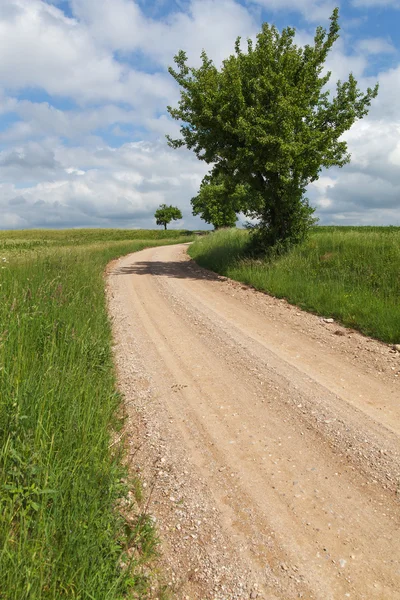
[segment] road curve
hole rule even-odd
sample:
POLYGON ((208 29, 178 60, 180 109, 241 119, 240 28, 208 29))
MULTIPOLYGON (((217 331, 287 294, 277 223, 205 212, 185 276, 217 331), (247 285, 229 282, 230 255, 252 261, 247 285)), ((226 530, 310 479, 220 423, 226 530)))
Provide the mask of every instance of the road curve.
POLYGON ((150 488, 150 510, 157 520, 164 551, 166 582, 176 598, 205 599, 212 598, 306 599, 333 599, 400 600, 400 390, 400 354, 381 344, 258 292, 205 271, 188 259, 185 244, 144 250, 124 258, 111 267, 108 277, 108 300, 112 318, 119 383, 126 399, 132 470, 142 470, 150 488))

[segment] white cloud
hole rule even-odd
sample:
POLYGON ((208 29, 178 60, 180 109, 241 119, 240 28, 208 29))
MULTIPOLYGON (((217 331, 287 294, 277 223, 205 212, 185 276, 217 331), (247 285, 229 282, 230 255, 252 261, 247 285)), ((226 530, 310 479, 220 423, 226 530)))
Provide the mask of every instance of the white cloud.
POLYGON ((13 111, 14 110, 17 103, 17 100, 14 98, 6 96, 3 91, 0 90, 0 115, 6 114, 13 111))
POLYGON ((396 52, 396 49, 390 41, 386 39, 382 38, 369 38, 360 40, 356 43, 356 47, 359 52, 371 55, 380 54, 391 54, 396 52))
POLYGON ((254 2, 270 10, 275 12, 288 10, 302 13, 307 20, 311 22, 322 21, 328 19, 336 6, 340 5, 338 1, 324 0, 251 0, 254 2))
POLYGON ((19 90, 29 87, 45 89, 51 95, 73 97, 77 102, 82 103, 104 100, 129 103, 133 106, 156 108, 174 96, 174 87, 170 77, 164 73, 149 74, 122 65, 114 59, 112 54, 95 43, 86 27, 75 19, 67 18, 62 11, 39 0, 3 0, 0 16, 0 80, 3 86, 13 90, 19 90))
POLYGON ((400 95, 400 63, 399 65, 384 72, 379 74, 377 78, 370 78, 366 81, 371 85, 377 79, 380 87, 378 97, 374 102, 371 109, 371 117, 378 119, 384 119, 389 122, 394 122, 399 118, 398 99, 400 95))
POLYGON ((385 7, 396 8, 400 8, 400 2, 397 0, 352 0, 353 6, 360 8, 367 8, 374 7, 381 8, 385 7))
POLYGON ((247 36, 255 33, 255 23, 246 9, 232 0, 193 0, 189 13, 176 12, 163 21, 146 19, 137 5, 130 0, 114 0, 112 4, 107 0, 76 0, 72 3, 77 17, 69 18, 57 7, 38 0, 2 0, 2 10, 0 16, 0 83, 15 94, 29 87, 43 89, 51 96, 71 98, 81 106, 77 111, 56 109, 48 103, 29 102, 0 96, 0 114, 13 110, 21 119, 0 134, 1 141, 12 143, 19 140, 49 136, 80 137, 100 127, 104 128, 118 123, 147 128, 154 136, 177 133, 177 125, 166 116, 166 105, 177 103, 178 91, 175 83, 165 69, 166 64, 172 64, 174 54, 181 48, 186 49, 194 62, 198 61, 201 50, 206 47, 212 57, 219 61, 232 51, 235 39, 240 34, 247 36), (145 53, 146 58, 157 62, 161 71, 149 73, 135 69, 126 61, 122 64, 113 57, 116 51, 137 51, 145 53))
POLYGON ((124 144, 119 150, 107 146, 99 147, 92 151, 88 149, 59 146, 53 155, 47 151, 34 157, 35 146, 27 145, 0 155, 0 174, 3 182, 0 186, 0 209, 6 217, 1 227, 113 226, 128 227, 155 227, 153 215, 159 204, 164 202, 180 207, 184 216, 183 221, 175 226, 198 227, 200 222, 191 216, 190 199, 197 191, 206 168, 187 151, 172 152, 166 145, 140 142, 124 144), (25 188, 15 184, 19 181, 30 180, 41 170, 45 172, 45 179, 25 188), (11 165, 15 171, 9 184, 6 176, 11 165), (77 164, 86 166, 85 170, 78 168, 77 164))
POLYGON ((61 11, 38 0, 14 0, 5 2, 6 7, 12 7, 15 11, 12 20, 7 12, 1 12, 0 29, 0 75, 3 85, 9 88, 44 87, 49 93, 75 95, 86 94, 85 89, 98 90, 118 82, 121 68, 107 56, 96 51, 82 27, 74 20, 66 18, 61 11))
POLYGON ((26 146, 0 152, 0 169, 11 168, 33 170, 38 168, 43 169, 53 170, 58 166, 54 156, 54 152, 38 144, 30 142, 26 146))
POLYGON ((248 37, 254 36, 258 28, 248 10, 233 0, 192 0, 188 6, 188 12, 177 11, 161 21, 146 18, 137 3, 129 0, 72 0, 72 5, 75 15, 86 23, 90 32, 99 45, 128 52, 140 50, 148 57, 164 67, 173 64, 173 57, 181 48, 188 53, 191 63, 198 62, 201 52, 204 48, 212 59, 219 63, 233 52, 235 39, 239 36, 248 37))
POLYGON ((351 163, 342 169, 334 169, 330 171, 309 187, 309 194, 313 204, 318 207, 318 212, 323 223, 372 224, 400 224, 400 146, 399 141, 400 123, 368 118, 357 123, 346 135, 352 158, 351 163))
POLYGON ((63 110, 57 109, 46 102, 36 103, 27 100, 19 101, 15 100, 12 104, 12 110, 21 120, 11 125, 7 130, 0 134, 0 140, 11 142, 21 139, 39 137, 60 136, 78 139, 77 138, 99 128, 106 128, 114 123, 127 124, 134 124, 138 122, 139 115, 133 109, 123 109, 115 105, 105 104, 99 107, 93 108, 70 110, 63 110))
MULTIPOLYGON (((154 226, 152 215, 160 202, 178 205, 184 212, 184 226, 199 227, 199 220, 191 218, 190 199, 196 192, 207 167, 187 151, 175 152, 166 147, 164 133, 178 134, 179 125, 166 116, 166 104, 177 102, 178 90, 165 68, 180 48, 186 49, 191 64, 197 64, 202 47, 217 63, 230 54, 237 35, 254 37, 259 27, 250 11, 234 0, 192 0, 184 3, 184 8, 158 20, 146 17, 137 2, 127 0, 70 0, 75 17, 68 19, 55 2, 37 0, 0 0, 0 81, 7 93, 0 91, 0 115, 15 114, 19 120, 12 119, 0 134, 3 149, 0 153, 0 206, 3 227, 60 226, 154 226), (18 93, 30 87, 45 90, 50 98, 48 102, 19 100, 18 93), (110 130, 120 139, 121 147, 113 148, 100 137, 99 130, 110 130), (131 131, 141 132, 147 142, 129 143, 131 131), (62 108, 64 98, 71 100, 73 108, 62 108), (58 109, 51 105, 53 97, 58 97, 58 109)), ((309 195, 324 222, 400 223, 400 165, 399 122, 397 99, 400 95, 400 65, 379 74, 380 91, 368 118, 357 124, 347 136, 353 162, 341 170, 330 170, 309 188, 309 195)), ((353 72, 363 88, 376 82, 377 77, 365 78, 370 55, 394 52, 390 41, 384 38, 361 39, 350 49, 345 35, 335 44, 327 66, 332 72, 331 84, 353 72)), ((301 12, 307 21, 320 21, 329 16, 335 3, 317 0, 253 0, 271 11, 291 10, 301 12)), ((298 31, 296 39, 301 44, 313 42, 309 31, 298 31)))

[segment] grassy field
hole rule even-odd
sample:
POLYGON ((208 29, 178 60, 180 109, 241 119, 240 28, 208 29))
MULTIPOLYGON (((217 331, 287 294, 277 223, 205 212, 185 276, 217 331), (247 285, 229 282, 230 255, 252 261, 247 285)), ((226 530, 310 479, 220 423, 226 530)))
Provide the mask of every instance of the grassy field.
POLYGON ((190 236, 190 232, 178 230, 145 230, 97 229, 69 229, 65 230, 25 230, 5 231, 0 230, 0 253, 15 252, 15 251, 22 252, 55 247, 86 246, 94 244, 99 244, 122 241, 149 241, 170 240, 190 236))
POLYGON ((333 317, 345 325, 389 343, 400 343, 400 227, 315 227, 306 243, 296 248, 286 255, 271 261, 245 258, 249 232, 241 230, 228 230, 217 232, 196 241, 190 248, 190 254, 200 265, 274 295, 285 298, 290 302, 324 317, 333 317))
POLYGON ((119 256, 150 246, 190 240, 183 232, 149 232, 101 230, 0 232, 0 598, 10 600, 58 600, 62 598, 105 600, 121 599, 129 589, 135 597, 143 597, 148 586, 147 567, 156 550, 156 535, 148 516, 141 513, 140 502, 130 507, 137 517, 132 521, 127 520, 119 508, 127 497, 128 487, 122 459, 123 442, 113 445, 114 437, 121 427, 121 398, 117 392, 111 353, 111 334, 106 309, 103 271, 109 261, 119 256))

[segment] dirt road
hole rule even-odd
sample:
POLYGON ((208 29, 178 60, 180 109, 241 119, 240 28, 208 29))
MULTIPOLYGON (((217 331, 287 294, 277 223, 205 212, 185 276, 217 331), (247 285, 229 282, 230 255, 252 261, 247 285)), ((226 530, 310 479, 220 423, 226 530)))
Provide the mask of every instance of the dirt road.
POLYGON ((109 303, 114 326, 116 363, 129 414, 131 467, 144 475, 150 497, 150 510, 158 523, 163 549, 163 568, 174 597, 205 600, 210 598, 319 599, 400 600, 400 354, 381 344, 270 297, 200 269, 188 259, 184 245, 145 250, 118 261, 109 276, 109 303))

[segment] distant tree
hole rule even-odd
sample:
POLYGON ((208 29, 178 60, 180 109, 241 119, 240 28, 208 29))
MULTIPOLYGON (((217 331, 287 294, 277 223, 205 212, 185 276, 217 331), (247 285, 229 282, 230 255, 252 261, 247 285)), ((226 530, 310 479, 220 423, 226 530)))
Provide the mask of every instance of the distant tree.
POLYGON ((253 191, 248 196, 247 213, 258 220, 259 226, 257 237, 264 249, 273 246, 280 250, 302 240, 313 221, 313 209, 304 196, 307 185, 318 179, 321 169, 336 166, 341 167, 350 161, 347 145, 342 136, 356 121, 366 115, 372 100, 377 95, 378 86, 361 93, 353 74, 345 82, 338 81, 333 98, 327 88, 331 73, 323 70, 328 54, 339 36, 338 9, 334 9, 329 30, 317 27, 313 44, 300 47, 294 43, 295 30, 289 26, 280 33, 276 27, 264 23, 255 43, 248 39, 247 52, 242 51, 239 38, 236 43, 235 54, 226 59, 219 70, 203 50, 201 67, 195 69, 188 66, 186 52, 180 51, 175 58, 176 68, 169 71, 181 88, 181 98, 176 108, 168 107, 170 115, 182 123, 180 139, 167 138, 172 148, 185 146, 195 152, 198 157, 253 191))
POLYGON ((161 204, 159 208, 155 212, 154 216, 156 220, 156 225, 163 225, 165 230, 167 229, 167 225, 173 220, 177 220, 182 219, 182 214, 179 208, 172 206, 173 205, 168 206, 165 204, 161 204))

